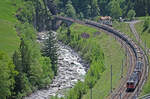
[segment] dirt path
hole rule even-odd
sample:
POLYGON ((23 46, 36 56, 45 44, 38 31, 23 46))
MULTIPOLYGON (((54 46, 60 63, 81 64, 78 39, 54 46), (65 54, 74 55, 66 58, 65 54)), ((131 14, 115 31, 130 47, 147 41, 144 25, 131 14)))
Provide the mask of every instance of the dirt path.
POLYGON ((148 51, 149 56, 150 54, 150 49, 147 48, 145 44, 142 40, 138 32, 136 31, 135 26, 136 23, 141 22, 140 20, 136 20, 136 21, 125 22, 128 23, 129 23, 130 28, 136 39, 139 44, 141 44, 145 49, 147 53, 148 51))
POLYGON ((134 26, 136 23, 140 22, 141 21, 133 21, 129 22, 129 24, 130 28, 136 39, 139 43, 142 43, 142 40, 141 40, 139 35, 136 30, 134 26))
POLYGON ((134 25, 139 22, 141 21, 137 20, 135 21, 125 22, 128 23, 132 33, 133 33, 137 41, 140 43, 143 41, 141 40, 139 35, 134 26, 134 25))

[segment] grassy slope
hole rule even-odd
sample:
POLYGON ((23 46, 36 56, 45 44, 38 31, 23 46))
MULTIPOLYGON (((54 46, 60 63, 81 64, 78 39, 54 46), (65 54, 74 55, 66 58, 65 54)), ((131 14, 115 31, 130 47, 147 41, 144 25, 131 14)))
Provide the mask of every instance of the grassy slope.
POLYGON ((136 41, 136 40, 132 32, 131 31, 128 23, 120 22, 114 22, 113 25, 114 28, 121 31, 122 32, 126 34, 135 41, 136 41))
POLYGON ((136 24, 135 27, 139 34, 143 42, 147 41, 146 42, 146 45, 149 49, 150 47, 150 33, 147 32, 149 31, 142 32, 143 30, 143 26, 144 22, 143 21, 141 22, 136 24))
MULTIPOLYGON (((77 24, 75 24, 71 26, 71 30, 74 31, 76 32, 74 33, 78 33, 80 34, 84 32, 89 33, 92 38, 92 40, 96 40, 98 42, 102 49, 105 55, 105 63, 106 69, 104 73, 102 74, 101 78, 97 83, 93 89, 93 99, 102 99, 108 95, 110 91, 110 66, 112 63, 113 67, 113 87, 115 87, 120 79, 121 62, 124 57, 124 54, 123 49, 120 48, 120 44, 116 41, 110 36, 102 32, 98 35, 95 38, 93 35, 97 30, 98 32, 98 30, 91 28, 89 28, 89 27, 77 24)), ((83 98, 83 99, 87 99, 91 98, 88 96, 90 95, 88 91, 88 95, 87 93, 83 98)))
MULTIPOLYGON (((143 42, 147 41, 146 42, 146 45, 149 49, 150 47, 150 33, 146 32, 148 31, 142 32, 143 30, 143 26, 144 22, 143 21, 141 22, 136 24, 135 27, 139 34, 143 42)), ((141 94, 142 95, 149 93, 150 93, 150 73, 148 79, 148 80, 144 86, 144 87, 141 94)), ((145 19, 143 16, 142 18, 138 18, 141 20, 145 19)), ((150 61, 150 57, 149 55, 149 59, 150 61)))
POLYGON ((17 34, 15 30, 14 25, 16 24, 17 20, 15 16, 15 13, 17 9, 17 6, 19 6, 20 2, 20 0, 13 0, 14 3, 15 1, 18 5, 14 6, 13 4, 12 6, 12 1, 8 0, 0 0, 0 50, 5 51, 9 54, 12 54, 13 52, 17 47, 19 43, 19 37, 18 39, 17 34))

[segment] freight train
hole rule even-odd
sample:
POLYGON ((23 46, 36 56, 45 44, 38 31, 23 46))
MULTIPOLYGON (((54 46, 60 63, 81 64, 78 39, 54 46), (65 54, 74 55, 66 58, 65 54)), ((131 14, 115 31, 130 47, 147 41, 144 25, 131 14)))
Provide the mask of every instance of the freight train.
POLYGON ((129 37, 125 35, 119 31, 116 30, 112 27, 102 24, 92 21, 88 20, 85 20, 85 24, 97 27, 98 28, 100 28, 107 31, 112 33, 120 38, 126 42, 132 49, 135 55, 136 59, 136 64, 135 64, 133 73, 130 75, 129 74, 129 78, 126 84, 126 88, 128 90, 126 90, 127 92, 132 91, 134 91, 138 84, 141 78, 142 73, 143 69, 143 65, 144 65, 142 61, 143 57, 143 53, 144 54, 141 49, 141 48, 138 47, 137 44, 135 44, 132 40, 128 38, 129 37))
POLYGON ((100 28, 107 31, 112 33, 123 40, 124 41, 131 47, 135 55, 136 59, 136 63, 134 67, 133 73, 131 75, 130 74, 128 78, 129 78, 126 84, 126 87, 127 91, 134 91, 138 84, 141 78, 141 77, 143 70, 144 63, 143 62, 144 53, 142 51, 140 47, 138 47, 136 43, 131 40, 128 36, 124 34, 119 31, 116 30, 112 27, 107 25, 102 24, 89 20, 84 20, 84 22, 79 20, 68 18, 57 16, 53 16, 56 18, 63 19, 61 20, 66 20, 72 22, 76 22, 81 24, 90 25, 95 27, 100 28))

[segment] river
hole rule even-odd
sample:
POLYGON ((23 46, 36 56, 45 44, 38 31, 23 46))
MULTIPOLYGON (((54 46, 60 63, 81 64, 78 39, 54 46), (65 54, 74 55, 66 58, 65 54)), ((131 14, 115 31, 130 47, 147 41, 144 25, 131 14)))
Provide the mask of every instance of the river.
MULTIPOLYGON (((77 52, 76 52, 68 46, 63 44, 64 43, 58 42, 58 55, 59 53, 58 60, 58 72, 57 77, 56 75, 47 89, 42 89, 35 92, 30 95, 30 96, 24 98, 27 99, 49 99, 50 96, 54 96, 57 95, 59 97, 64 97, 65 92, 69 89, 73 87, 77 82, 78 80, 83 81, 84 81, 84 77, 89 66, 86 63, 78 54, 77 52)), ((44 33, 42 32, 41 31, 40 35, 43 33, 44 36, 44 33)), ((41 37, 43 36, 39 36, 41 37)))

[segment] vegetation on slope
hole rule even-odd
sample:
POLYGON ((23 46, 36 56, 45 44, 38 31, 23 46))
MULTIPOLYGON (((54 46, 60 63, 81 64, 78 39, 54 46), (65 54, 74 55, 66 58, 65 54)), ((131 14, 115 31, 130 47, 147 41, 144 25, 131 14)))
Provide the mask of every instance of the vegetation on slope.
POLYGON ((11 96, 14 98, 19 98, 19 99, 31 93, 31 92, 40 88, 42 88, 49 84, 54 75, 52 68, 52 65, 50 64, 51 60, 47 57, 43 57, 40 52, 40 48, 37 42, 36 43, 36 38, 35 31, 32 25, 30 25, 27 23, 23 24, 20 24, 18 27, 19 32, 21 32, 20 39, 21 37, 21 41, 19 49, 15 51, 15 52, 13 55, 13 62, 16 67, 14 68, 20 73, 16 76, 15 77, 15 83, 13 92, 16 92, 11 96))
POLYGON ((138 33, 140 36, 144 44, 146 41, 146 45, 149 49, 150 47, 150 40, 149 39, 150 35, 149 31, 145 31, 144 33, 143 29, 144 31, 144 21, 140 22, 136 24, 135 23, 135 27, 138 32, 138 33))
POLYGON ((6 53, 0 51, 0 91, 1 89, 0 94, 0 98, 2 99, 6 99, 6 97, 11 96, 12 92, 10 91, 14 89, 13 88, 15 82, 14 77, 19 73, 15 70, 14 69, 15 67, 10 59, 7 55, 6 53))
POLYGON ((49 17, 50 12, 46 10, 47 8, 43 5, 44 6, 40 6, 45 3, 44 2, 40 0, 36 0, 31 1, 25 0, 12 0, 14 1, 7 0, 3 0, 5 1, 0 1, 0 13, 1 11, 0 18, 1 25, 0 28, 0 50, 5 51, 0 53, 0 61, 1 63, 0 68, 1 66, 0 81, 0 93, 0 98, 4 99, 8 98, 13 99, 20 99, 25 96, 40 88, 43 88, 49 84, 54 75, 53 69, 51 63, 51 58, 46 57, 42 55, 39 45, 36 41, 36 33, 37 31, 46 30, 50 30, 51 28, 51 24, 50 15, 49 17), (6 57, 8 56, 4 54, 9 52, 10 56, 11 57, 6 57), (40 16, 40 14, 46 15, 44 16, 40 16), (48 21, 49 19, 49 23, 45 23, 48 21), (37 17, 33 17, 31 16, 36 16, 37 17), (34 21, 36 21, 35 23, 34 25, 34 21), (20 42, 20 47, 19 45, 20 42))
MULTIPOLYGON (((110 84, 111 80, 110 79, 110 67, 112 64, 113 79, 112 77, 113 81, 113 90, 117 87, 120 82, 122 61, 123 60, 125 61, 124 51, 123 50, 118 42, 119 41, 117 41, 112 37, 111 36, 106 34, 106 33, 101 32, 101 34, 100 35, 96 37, 98 42, 99 42, 99 44, 103 50, 105 59, 104 58, 105 64, 106 70, 105 68, 104 74, 103 72, 100 78, 95 85, 92 90, 93 90, 93 96, 92 94, 93 99, 105 99, 110 93, 110 87, 111 89, 110 84)), ((82 99, 90 99, 90 89, 86 95, 84 95, 82 99)), ((124 76, 126 73, 126 66, 124 65, 125 66, 124 69, 124 76)))

